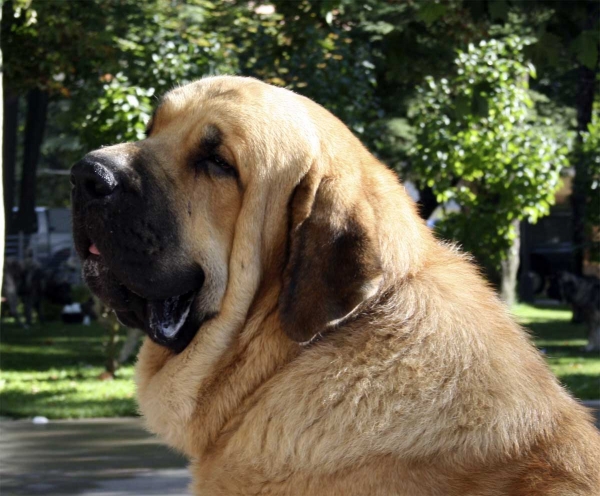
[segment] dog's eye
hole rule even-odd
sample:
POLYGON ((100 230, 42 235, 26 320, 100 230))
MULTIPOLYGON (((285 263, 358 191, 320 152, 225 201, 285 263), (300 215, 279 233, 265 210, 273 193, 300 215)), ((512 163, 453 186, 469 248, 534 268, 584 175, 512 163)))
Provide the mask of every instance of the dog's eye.
POLYGON ((229 164, 219 156, 213 156, 201 159, 197 162, 197 167, 204 170, 213 176, 218 177, 236 177, 237 173, 234 167, 229 164))

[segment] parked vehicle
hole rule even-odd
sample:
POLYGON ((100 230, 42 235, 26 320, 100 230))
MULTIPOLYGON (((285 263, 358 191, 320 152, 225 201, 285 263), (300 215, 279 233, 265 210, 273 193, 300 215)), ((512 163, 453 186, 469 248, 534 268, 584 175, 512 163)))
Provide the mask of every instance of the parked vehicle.
MULTIPOLYGON (((65 249, 72 250, 73 242, 71 227, 71 214, 69 208, 58 208, 36 207, 37 229, 35 233, 27 235, 22 233, 9 235, 6 237, 5 258, 14 258, 18 260, 23 260, 27 249, 31 249, 34 258, 43 264, 51 259, 54 254, 65 249)), ((13 214, 18 213, 18 208, 14 207, 13 214)))

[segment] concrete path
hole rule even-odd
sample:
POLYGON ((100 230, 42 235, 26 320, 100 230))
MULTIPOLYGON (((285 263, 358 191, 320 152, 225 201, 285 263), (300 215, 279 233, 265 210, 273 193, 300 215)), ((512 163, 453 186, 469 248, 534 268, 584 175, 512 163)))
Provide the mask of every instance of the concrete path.
MULTIPOLYGON (((35 425, 30 421, 14 421, 8 420, 0 422, 0 495, 5 496, 68 496, 72 495, 85 496, 179 496, 188 495, 187 487, 190 481, 185 460, 165 447, 143 429, 140 419, 126 418, 71 421, 51 421, 45 425, 35 425)), ((585 403, 594 410, 596 424, 600 429, 600 401, 585 403)))
POLYGON ((144 430, 140 419, 130 418, 71 421, 52 421, 44 425, 35 425, 30 421, 0 421, 0 492, 1 496, 34 495, 63 496, 73 495, 86 496, 110 496, 133 495, 143 496, 166 495, 179 496, 188 495, 187 487, 190 481, 185 459, 166 448, 144 430))

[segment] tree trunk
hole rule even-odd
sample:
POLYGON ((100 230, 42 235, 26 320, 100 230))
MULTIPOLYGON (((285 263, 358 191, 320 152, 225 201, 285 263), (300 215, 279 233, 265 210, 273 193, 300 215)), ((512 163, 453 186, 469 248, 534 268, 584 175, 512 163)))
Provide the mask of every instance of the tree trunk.
POLYGON ((3 124, 2 139, 3 143, 2 152, 2 170, 4 198, 3 205, 5 210, 6 228, 7 233, 14 233, 11 227, 12 209, 15 205, 15 181, 17 154, 18 111, 19 109, 19 97, 8 89, 4 89, 3 94, 3 124))
POLYGON ((535 283, 531 269, 531 240, 530 223, 526 222, 521 222, 520 231, 520 261, 519 296, 520 302, 533 303, 535 298, 535 294, 540 288, 535 283))
POLYGON ((595 71, 581 65, 579 69, 580 76, 578 84, 577 115, 577 127, 578 133, 575 146, 575 159, 574 164, 575 174, 571 198, 573 228, 574 262, 574 272, 578 275, 582 275, 586 240, 586 208, 589 177, 589 173, 582 155, 582 148, 583 144, 581 133, 587 131, 587 126, 591 122, 594 94, 595 71))
POLYGON ((596 352, 600 351, 600 325, 596 322, 590 325, 588 336, 588 342, 584 349, 585 351, 590 352, 596 352))
MULTIPOLYGON (((599 60, 597 56, 595 66, 591 68, 581 64, 578 70, 579 74, 576 105, 577 113, 577 129, 578 133, 575 146, 575 159, 574 164, 575 174, 571 199, 573 230, 572 240, 574 245, 574 271, 578 276, 583 274, 584 257, 586 248, 587 235, 586 230, 586 212, 587 194, 589 190, 590 172, 587 168, 582 153, 583 143, 581 133, 587 131, 588 125, 592 119, 596 77, 599 67, 599 60)), ((593 29, 597 22, 599 9, 596 2, 588 2, 587 7, 587 17, 582 25, 584 29, 593 29)))
POLYGON ((433 191, 431 187, 426 187, 419 190, 419 201, 417 202, 418 210, 420 217, 427 221, 434 211, 439 205, 437 198, 433 191))
MULTIPOLYGON (((4 190, 2 182, 0 182, 0 247, 2 247, 0 254, 0 294, 2 288, 4 257, 5 235, 5 228, 4 221, 5 217, 3 196, 4 190)), ((3 125, 3 101, 0 99, 0 149, 2 149, 3 125)), ((3 94, 3 81, 2 70, 0 70, 0 94, 3 94)), ((3 177, 3 158, 0 154, 0 173, 3 177)), ((2 52, 0 47, 0 68, 4 67, 3 66, 2 52)), ((0 25, 1 27, 2 13, 2 9, 0 5, 0 25)))
POLYGON ((503 300, 510 309, 516 302, 516 294, 517 276, 519 265, 520 243, 520 220, 515 220, 512 224, 515 231, 515 238, 512 245, 508 251, 505 258, 501 263, 501 284, 500 293, 503 300))
POLYGON ((17 221, 17 229, 26 233, 33 233, 36 229, 36 218, 35 209, 36 197, 37 167, 39 159, 46 120, 48 104, 48 93, 37 88, 29 91, 27 98, 27 116, 25 130, 23 165, 18 216, 17 221))

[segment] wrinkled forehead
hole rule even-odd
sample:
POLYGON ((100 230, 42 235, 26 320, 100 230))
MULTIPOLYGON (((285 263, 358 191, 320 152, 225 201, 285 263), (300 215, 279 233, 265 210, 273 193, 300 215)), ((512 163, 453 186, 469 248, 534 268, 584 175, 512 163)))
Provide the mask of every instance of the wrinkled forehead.
POLYGON ((289 145, 293 139, 296 148, 307 146, 307 150, 317 150, 316 130, 309 110, 303 100, 292 92, 271 86, 254 79, 224 76, 203 79, 175 89, 165 95, 158 104, 148 126, 148 135, 168 130, 176 131, 180 137, 189 134, 204 135, 207 128, 216 129, 225 141, 233 140, 237 143, 244 143, 249 146, 258 145, 264 147, 270 144, 279 148, 289 145))
POLYGON ((148 134, 161 131, 167 128, 175 127, 180 131, 184 128, 204 120, 212 118, 227 119, 227 116, 233 116, 233 106, 242 107, 242 91, 238 88, 228 88, 221 84, 211 84, 206 80, 202 80, 175 89, 164 95, 156 106, 147 128, 148 134))
POLYGON ((294 162, 310 162, 320 149, 320 142, 313 114, 315 104, 289 91, 271 86, 251 78, 220 76, 200 80, 175 89, 166 94, 159 104, 148 126, 148 136, 171 144, 170 150, 183 150, 201 146, 204 141, 218 139, 220 147, 226 151, 226 155, 243 168, 276 170, 286 168, 294 162))

